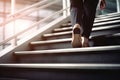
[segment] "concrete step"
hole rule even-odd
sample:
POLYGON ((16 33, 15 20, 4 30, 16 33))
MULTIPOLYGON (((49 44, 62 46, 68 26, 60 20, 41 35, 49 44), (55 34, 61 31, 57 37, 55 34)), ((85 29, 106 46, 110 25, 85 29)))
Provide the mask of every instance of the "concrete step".
POLYGON ((62 24, 61 27, 61 28, 73 26, 72 25, 71 23, 64 23, 66 24, 62 24))
POLYGON ((16 77, 23 78, 23 77, 29 80, 115 80, 115 79, 119 80, 120 79, 119 75, 120 77, 119 71, 120 73, 120 64, 0 64, 0 76, 9 77, 16 77))
MULTIPOLYGON (((97 27, 93 27, 92 31, 97 30, 101 30, 109 28, 114 28, 118 27, 119 29, 120 25, 118 24, 114 24, 116 25, 103 26, 97 27)), ((60 32, 68 31, 72 31, 72 27, 65 27, 61 28, 57 28, 53 30, 53 33, 60 32)))
POLYGON ((60 39, 71 38, 72 36, 71 37, 72 31, 64 31, 66 32, 53 33, 44 34, 42 37, 43 40, 51 40, 60 39))
POLYGON ((120 45, 120 33, 116 33, 118 34, 115 34, 103 36, 92 37, 91 39, 93 43, 93 46, 103 46, 108 45, 106 46, 111 45, 120 45))
POLYGON ((96 19, 102 19, 107 18, 116 17, 120 16, 120 13, 109 13, 111 14, 100 15, 96 16, 96 19))
POLYGON ((0 80, 27 80, 29 79, 24 79, 12 78, 1 78, 1 77, 0 75, 0 80))
POLYGON ((71 38, 68 38, 64 39, 60 39, 52 40, 42 41, 38 41, 32 42, 30 43, 31 49, 32 50, 42 50, 53 49, 57 49, 68 48, 72 48, 71 43, 72 38, 71 40, 71 38))
POLYGON ((14 53, 15 58, 16 56, 16 61, 22 63, 120 63, 120 57, 119 59, 120 53, 119 55, 120 51, 120 45, 115 45, 117 46, 105 46, 95 47, 79 48, 73 48, 61 49, 45 50, 29 51, 19 51, 14 53))
POLYGON ((98 23, 111 21, 118 20, 120 20, 120 19, 119 15, 118 17, 113 17, 109 18, 99 19, 100 20, 95 19, 94 23, 98 23))
MULTIPOLYGON (((115 34, 120 32, 120 27, 117 23, 117 25, 106 26, 100 27, 96 27, 92 29, 91 37, 101 36, 104 35, 108 35, 115 34)), ((52 39, 56 39, 67 38, 71 38, 72 30, 69 29, 71 28, 67 28, 71 31, 64 31, 63 28, 59 28, 59 31, 57 28, 58 32, 46 34, 43 35, 43 39, 51 40, 52 39)))
MULTIPOLYGON (((55 49, 70 48, 72 48, 71 43, 72 38, 67 38, 63 39, 57 39, 53 40, 39 41, 35 41, 30 43, 31 49, 32 50, 42 50, 55 49)), ((120 41, 119 43, 120 39, 120 33, 119 35, 117 34, 112 34, 114 35, 109 35, 105 36, 105 35, 95 37, 91 37, 90 41, 89 39, 90 42, 89 43, 90 47, 95 46, 106 46, 110 45, 108 46, 113 45, 120 45, 120 41)))
POLYGON ((70 31, 72 30, 72 27, 66 27, 62 28, 57 28, 53 30, 53 33, 57 32, 70 31))
POLYGON ((111 21, 98 23, 93 24, 94 28, 95 27, 101 26, 108 25, 120 24, 120 22, 119 24, 120 20, 113 20, 115 21, 111 21))
MULTIPOLYGON (((120 19, 119 15, 118 17, 107 18, 98 20, 95 20, 93 25, 94 27, 98 26, 107 25, 113 23, 114 24, 115 23, 119 23, 120 19)), ((66 24, 62 24, 61 27, 69 27, 73 25, 70 23, 64 23, 66 24)))

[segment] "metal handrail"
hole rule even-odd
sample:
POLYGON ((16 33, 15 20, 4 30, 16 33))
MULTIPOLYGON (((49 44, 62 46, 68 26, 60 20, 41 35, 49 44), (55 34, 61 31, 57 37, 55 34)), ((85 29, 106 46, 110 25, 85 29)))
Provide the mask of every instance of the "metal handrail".
MULTIPOLYGON (((43 2, 39 3, 35 3, 37 4, 31 6, 19 11, 14 14, 11 15, 10 14, 8 18, 7 16, 7 18, 10 20, 6 20, 6 22, 5 23, 1 23, 0 26, 2 26, 9 23, 10 22, 11 22, 19 18, 27 15, 32 12, 36 11, 40 9, 46 8, 53 4, 55 4, 57 2, 59 1, 55 1, 53 2, 46 4, 48 5, 43 5, 43 6, 36 9, 33 9, 29 11, 28 12, 18 16, 14 16, 16 15, 27 10, 36 6, 38 6, 38 4, 41 5, 43 4, 43 2), (11 18, 9 19, 10 16, 11 17, 13 18, 11 18)), ((45 3, 45 2, 44 1, 44 3, 45 3)))
MULTIPOLYGON (((68 6, 68 8, 60 10, 61 11, 58 11, 51 15, 46 18, 43 19, 31 25, 31 26, 24 30, 12 36, 5 40, 1 42, 0 41, 0 45, 2 45, 11 40, 22 34, 31 29, 35 27, 39 24, 45 21, 50 19, 51 18, 55 15, 60 14, 64 11, 68 10, 69 8, 68 6)), ((42 8, 47 7, 47 5, 45 6, 42 8)), ((38 9, 40 9, 39 7, 38 9)), ((49 6, 49 5, 48 4, 48 6, 49 6)))
POLYGON ((37 3, 36 3, 32 5, 22 9, 18 11, 13 14, 8 15, 8 17, 11 17, 20 13, 30 9, 34 7, 42 5, 48 1, 42 1, 37 3))

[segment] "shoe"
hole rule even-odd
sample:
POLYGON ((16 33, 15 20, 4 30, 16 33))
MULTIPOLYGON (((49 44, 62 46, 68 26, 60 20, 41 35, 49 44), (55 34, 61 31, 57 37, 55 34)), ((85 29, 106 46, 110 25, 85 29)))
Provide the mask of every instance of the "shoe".
POLYGON ((82 47, 89 47, 89 41, 86 37, 82 37, 82 47))
POLYGON ((73 26, 72 38, 72 42, 71 43, 73 48, 75 48, 82 47, 82 43, 81 34, 81 29, 79 28, 81 28, 79 24, 75 24, 74 28, 73 26))

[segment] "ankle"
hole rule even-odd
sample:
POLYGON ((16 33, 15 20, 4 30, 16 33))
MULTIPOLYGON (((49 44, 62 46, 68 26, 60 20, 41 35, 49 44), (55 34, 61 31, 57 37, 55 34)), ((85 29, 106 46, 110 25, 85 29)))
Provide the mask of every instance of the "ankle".
POLYGON ((89 39, 85 37, 82 37, 82 47, 89 47, 89 39))
POLYGON ((88 43, 89 41, 89 39, 83 36, 82 37, 82 43, 88 43))

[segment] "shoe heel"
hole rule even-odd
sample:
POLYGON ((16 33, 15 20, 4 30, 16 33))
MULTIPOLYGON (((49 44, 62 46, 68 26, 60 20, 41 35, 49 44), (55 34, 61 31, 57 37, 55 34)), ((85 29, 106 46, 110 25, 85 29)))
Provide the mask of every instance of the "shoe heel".
POLYGON ((80 34, 81 33, 79 28, 75 28, 73 31, 74 34, 80 34))

